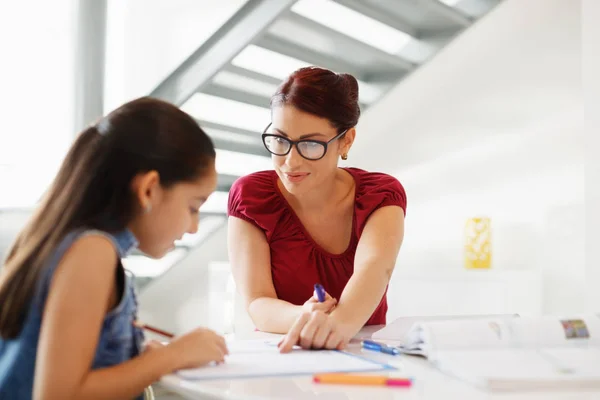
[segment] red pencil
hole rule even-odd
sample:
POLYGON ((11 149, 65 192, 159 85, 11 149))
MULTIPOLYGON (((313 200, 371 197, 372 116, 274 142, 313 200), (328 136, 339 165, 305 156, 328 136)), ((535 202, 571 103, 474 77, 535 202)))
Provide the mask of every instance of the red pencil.
POLYGON ((169 338, 173 338, 175 335, 171 333, 155 327, 135 321, 134 320, 134 325, 139 328, 147 330, 166 337, 169 338))

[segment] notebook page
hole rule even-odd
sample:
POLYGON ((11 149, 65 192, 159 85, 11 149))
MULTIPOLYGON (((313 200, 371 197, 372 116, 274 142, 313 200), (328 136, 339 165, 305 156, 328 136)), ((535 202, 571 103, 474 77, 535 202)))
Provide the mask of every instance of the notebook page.
MULTIPOLYGON (((280 339, 257 339, 253 340, 233 340, 225 342, 230 353, 253 353, 274 352, 278 352, 277 345, 280 339)), ((299 348, 299 346, 295 346, 295 348, 299 348)))
POLYGON ((247 345, 242 352, 230 348, 230 355, 226 357, 225 363, 220 365, 213 365, 195 369, 181 370, 176 372, 181 378, 193 380, 220 379, 249 378, 254 377, 298 375, 331 372, 346 372, 377 371, 390 368, 384 365, 338 351, 320 350, 316 351, 297 349, 285 354, 280 354, 276 347, 269 349, 264 348, 255 352, 247 345))
POLYGON ((505 319, 484 319, 480 320, 433 321, 422 324, 422 328, 421 339, 428 348, 429 353, 429 357, 435 356, 435 352, 445 350, 460 350, 495 348, 505 348, 510 347, 514 340, 509 321, 505 319))
POLYGON ((372 339, 379 340, 406 341, 405 340, 407 334, 415 323, 421 323, 433 321, 471 320, 478 319, 488 319, 492 318, 511 319, 519 316, 515 314, 499 314, 497 315, 457 315, 435 316, 415 316, 401 317, 395 320, 373 334, 372 339))

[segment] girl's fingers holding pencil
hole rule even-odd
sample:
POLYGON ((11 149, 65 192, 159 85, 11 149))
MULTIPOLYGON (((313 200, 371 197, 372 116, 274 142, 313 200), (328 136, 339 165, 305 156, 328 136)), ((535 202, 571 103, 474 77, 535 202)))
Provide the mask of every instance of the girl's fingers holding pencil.
POLYGON ((164 344, 158 341, 154 340, 148 340, 144 345, 144 351, 151 351, 160 348, 164 347, 164 344))
POLYGON ((176 361, 175 369, 190 368, 201 366, 213 362, 223 362, 227 353, 227 348, 223 337, 211 330, 203 328, 199 328, 174 339, 168 347, 173 354, 176 361))
POLYGON ((226 342, 224 337, 220 336, 218 338, 218 344, 221 348, 222 349, 224 354, 226 355, 230 354, 229 353, 226 342))

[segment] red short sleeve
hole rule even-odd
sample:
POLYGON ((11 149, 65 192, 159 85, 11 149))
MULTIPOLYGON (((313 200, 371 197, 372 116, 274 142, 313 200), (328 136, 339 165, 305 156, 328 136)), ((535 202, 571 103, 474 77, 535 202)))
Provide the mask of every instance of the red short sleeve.
POLYGON ((356 212, 358 234, 360 235, 368 219, 373 212, 380 208, 387 206, 396 206, 401 207, 406 216, 407 199, 405 191, 401 183, 395 178, 387 174, 367 172, 359 169, 349 169, 357 182, 357 191, 355 208, 356 212))
POLYGON ((228 205, 228 215, 242 219, 254 225, 265 232, 268 238, 272 235, 282 209, 281 200, 276 192, 275 183, 275 171, 261 171, 240 178, 234 182, 229 192, 228 205))
POLYGON ((378 198, 379 203, 375 209, 376 209, 386 206, 398 206, 403 209, 403 210, 406 215, 406 209, 407 201, 405 191, 400 182, 395 178, 391 176, 383 174, 371 174, 369 183, 373 185, 371 189, 371 195, 380 197, 378 198))

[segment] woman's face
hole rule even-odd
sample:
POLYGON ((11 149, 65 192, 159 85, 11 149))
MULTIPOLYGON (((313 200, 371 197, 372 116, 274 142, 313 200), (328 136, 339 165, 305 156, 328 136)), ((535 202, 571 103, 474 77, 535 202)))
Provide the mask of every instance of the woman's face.
POLYGON ((354 134, 354 129, 342 136, 338 136, 339 132, 332 126, 328 120, 302 111, 292 106, 283 106, 272 109, 272 123, 266 133, 274 136, 269 138, 271 145, 274 149, 287 149, 288 144, 285 139, 293 141, 302 140, 310 140, 326 142, 338 137, 326 145, 326 150, 324 156, 322 146, 316 143, 306 143, 301 146, 302 153, 310 158, 323 157, 316 160, 308 159, 300 155, 296 146, 292 146, 287 155, 271 155, 275 170, 286 190, 293 195, 298 195, 320 187, 336 173, 338 164, 338 158, 349 150, 354 134))

